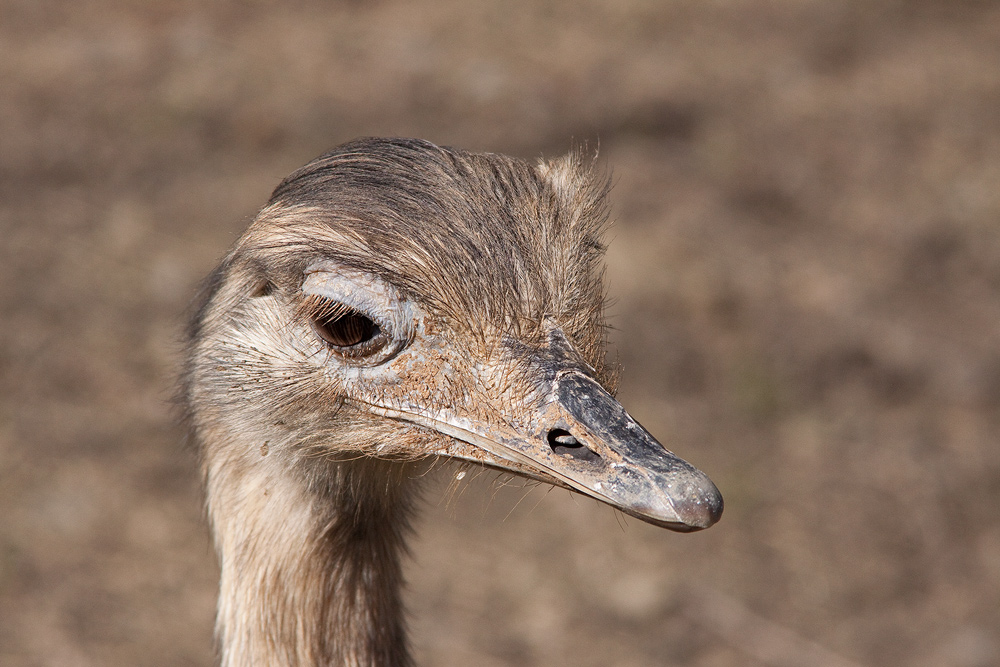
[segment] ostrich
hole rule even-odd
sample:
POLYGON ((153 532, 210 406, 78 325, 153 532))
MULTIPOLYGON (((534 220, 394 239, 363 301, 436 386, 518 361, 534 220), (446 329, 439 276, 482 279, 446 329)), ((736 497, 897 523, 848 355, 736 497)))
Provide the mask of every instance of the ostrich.
POLYGON ((603 234, 608 186, 578 154, 534 165, 499 155, 470 153, 416 140, 366 138, 340 146, 288 176, 207 281, 189 332, 182 398, 193 440, 199 452, 208 512, 221 571, 216 628, 223 666, 327 665, 410 666, 400 597, 402 553, 421 474, 436 456, 457 459, 575 490, 651 523, 681 532, 709 527, 722 513, 722 497, 707 476, 666 450, 613 399, 615 369, 604 358, 603 234))

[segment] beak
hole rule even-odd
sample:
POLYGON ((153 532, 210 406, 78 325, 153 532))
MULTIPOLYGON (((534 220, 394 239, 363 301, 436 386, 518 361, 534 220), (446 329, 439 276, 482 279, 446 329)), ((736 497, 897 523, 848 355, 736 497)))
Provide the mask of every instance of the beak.
POLYGON ((520 407, 504 409, 502 418, 487 418, 468 412, 460 416, 438 409, 432 412, 414 404, 388 409, 384 406, 376 409, 384 415, 416 423, 455 438, 437 453, 471 461, 571 489, 604 502, 649 523, 684 533, 707 528, 718 521, 723 511, 723 499, 716 485, 703 473, 668 450, 626 412, 616 399, 592 378, 593 370, 584 363, 559 329, 553 329, 546 348, 531 350, 513 347, 516 367, 535 391, 520 407))

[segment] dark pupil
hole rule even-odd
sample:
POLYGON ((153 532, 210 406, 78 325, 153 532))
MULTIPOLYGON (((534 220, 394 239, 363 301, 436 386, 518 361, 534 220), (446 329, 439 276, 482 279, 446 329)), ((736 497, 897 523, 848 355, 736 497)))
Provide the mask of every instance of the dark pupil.
POLYGON ((367 317, 357 312, 349 312, 329 318, 315 320, 315 327, 320 336, 330 344, 339 347, 350 347, 370 340, 381 332, 379 326, 367 317))

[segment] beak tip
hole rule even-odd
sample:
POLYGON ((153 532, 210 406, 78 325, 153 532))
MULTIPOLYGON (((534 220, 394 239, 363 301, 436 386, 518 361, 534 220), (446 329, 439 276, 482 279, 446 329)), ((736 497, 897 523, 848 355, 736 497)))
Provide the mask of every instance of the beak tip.
POLYGON ((697 470, 699 479, 688 487, 686 492, 663 497, 654 505, 645 505, 623 508, 624 511, 649 523, 678 532, 696 532, 710 527, 719 521, 723 512, 724 504, 722 496, 715 484, 697 470))
POLYGON ((724 507, 723 498, 718 488, 706 477, 704 481, 704 485, 700 485, 696 492, 683 499, 675 500, 674 507, 681 521, 685 524, 696 530, 707 528, 715 524, 721 517, 724 507))

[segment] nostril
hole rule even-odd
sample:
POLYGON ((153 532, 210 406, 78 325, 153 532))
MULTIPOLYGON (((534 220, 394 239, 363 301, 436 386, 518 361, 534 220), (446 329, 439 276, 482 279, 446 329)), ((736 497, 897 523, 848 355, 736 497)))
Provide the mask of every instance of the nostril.
POLYGON ((601 458, 597 453, 587 447, 579 440, 569 432, 563 429, 553 429, 548 432, 547 440, 553 452, 564 457, 587 461, 596 461, 601 458))

